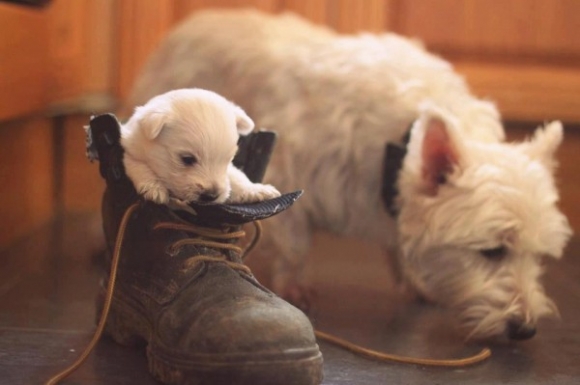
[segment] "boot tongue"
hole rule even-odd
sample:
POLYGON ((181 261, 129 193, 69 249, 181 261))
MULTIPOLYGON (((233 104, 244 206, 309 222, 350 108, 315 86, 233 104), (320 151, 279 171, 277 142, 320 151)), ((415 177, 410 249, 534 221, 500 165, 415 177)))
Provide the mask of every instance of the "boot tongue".
POLYGON ((204 205, 196 203, 191 203, 185 207, 177 205, 171 206, 175 213, 187 221, 211 227, 219 227, 224 224, 233 225, 240 225, 258 220, 266 219, 283 211, 290 207, 303 194, 302 190, 284 194, 279 197, 254 203, 242 204, 216 204, 204 205))

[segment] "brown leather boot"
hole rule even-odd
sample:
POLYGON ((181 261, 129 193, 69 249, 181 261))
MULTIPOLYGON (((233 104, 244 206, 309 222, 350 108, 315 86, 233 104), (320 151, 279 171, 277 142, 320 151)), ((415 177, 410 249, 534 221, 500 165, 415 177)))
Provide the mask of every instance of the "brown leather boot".
MULTIPOLYGON (((250 205, 222 205, 200 206, 185 210, 173 209, 140 199, 124 172, 122 161, 123 152, 119 142, 119 125, 113 115, 102 115, 91 120, 89 149, 99 158, 101 173, 107 183, 102 205, 103 223, 109 251, 113 250, 121 219, 127 209, 137 203, 128 221, 122 245, 116 285, 106 330, 120 344, 133 344, 146 341, 150 373, 166 384, 241 384, 264 385, 319 384, 322 379, 322 358, 310 322, 301 311, 279 298, 259 283, 241 260, 241 249, 235 242, 244 235, 240 225, 253 220, 266 218, 290 206, 300 193, 288 194, 267 202, 250 205)), ((97 303, 102 307, 104 292, 97 303)))

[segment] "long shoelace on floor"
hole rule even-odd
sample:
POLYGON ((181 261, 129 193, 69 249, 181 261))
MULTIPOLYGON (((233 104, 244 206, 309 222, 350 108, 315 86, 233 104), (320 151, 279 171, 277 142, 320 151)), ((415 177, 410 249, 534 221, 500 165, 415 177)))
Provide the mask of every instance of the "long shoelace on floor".
POLYGON ((134 203, 126 210, 123 216, 118 230, 110 271, 103 308, 95 331, 91 340, 85 349, 73 364, 48 380, 44 385, 54 385, 67 377, 81 366, 95 347, 103 332, 106 322, 112 300, 117 274, 118 263, 126 226, 129 219, 134 210, 138 207, 139 203, 134 203))
MULTIPOLYGON (((261 235, 261 223, 254 221, 255 230, 253 238, 245 249, 232 243, 227 243, 223 241, 238 240, 244 238, 246 234, 243 230, 225 233, 219 230, 202 227, 186 223, 162 222, 154 226, 154 230, 163 229, 170 229, 188 232, 211 239, 191 238, 179 240, 170 245, 170 249, 176 251, 186 245, 202 246, 206 247, 232 251, 240 255, 243 260, 256 245, 261 235)), ((67 377, 80 367, 88 357, 102 336, 112 301, 123 240, 128 221, 134 210, 138 207, 140 203, 134 203, 124 212, 117 234, 103 306, 96 329, 92 338, 85 349, 71 365, 47 381, 44 385, 55 385, 67 377)), ((228 260, 224 257, 196 255, 185 260, 184 269, 191 269, 203 262, 216 262, 223 263, 236 270, 251 274, 251 270, 244 264, 228 260)))
POLYGON ((360 346, 330 334, 315 329, 315 334, 317 338, 341 347, 358 355, 379 361, 394 362, 427 366, 446 367, 459 367, 468 366, 482 361, 491 356, 491 352, 489 348, 483 348, 478 354, 464 358, 458 359, 435 359, 412 357, 385 353, 360 346))
MULTIPOLYGON (((112 302, 121 250, 128 221, 131 215, 140 203, 135 203, 128 207, 123 216, 117 234, 103 306, 97 326, 92 338, 82 353, 71 365, 48 380, 44 385, 55 385, 67 377, 80 367, 88 357, 100 339, 104 330, 112 302)), ((241 255, 243 260, 257 244, 261 235, 261 225, 255 220, 255 233, 249 245, 244 249, 232 243, 224 243, 223 241, 242 239, 246 233, 242 230, 229 233, 185 223, 162 222, 156 225, 153 229, 171 229, 189 232, 215 240, 215 241, 197 238, 182 239, 169 246, 175 250, 187 245, 195 245, 230 250, 241 255)), ((482 361, 491 356, 491 349, 485 348, 478 354, 463 359, 436 359, 409 357, 385 353, 365 348, 327 333, 316 330, 315 334, 317 338, 341 347, 358 355, 381 361, 444 367, 459 367, 471 365, 482 361)), ((241 263, 230 261, 223 257, 197 255, 189 258, 185 261, 185 268, 191 268, 202 262, 218 262, 227 264, 231 268, 251 274, 250 268, 241 263)))

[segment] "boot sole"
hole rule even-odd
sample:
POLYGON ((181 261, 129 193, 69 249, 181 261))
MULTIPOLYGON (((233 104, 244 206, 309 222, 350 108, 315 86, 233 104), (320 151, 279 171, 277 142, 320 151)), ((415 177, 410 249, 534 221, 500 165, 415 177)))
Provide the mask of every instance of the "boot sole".
MULTIPOLYGON (((249 385, 317 385, 321 383, 323 375, 322 370, 323 359, 317 345, 313 348, 296 350, 282 354, 240 355, 177 355, 169 349, 158 344, 153 337, 153 329, 145 315, 140 313, 137 307, 130 304, 131 300, 120 299, 117 294, 112 303, 104 333, 112 337, 114 341, 124 346, 141 347, 146 346, 149 370, 154 377, 165 384, 184 385, 213 385, 226 384, 249 385)), ((104 292, 101 292, 97 300, 97 315, 101 312, 104 292)))

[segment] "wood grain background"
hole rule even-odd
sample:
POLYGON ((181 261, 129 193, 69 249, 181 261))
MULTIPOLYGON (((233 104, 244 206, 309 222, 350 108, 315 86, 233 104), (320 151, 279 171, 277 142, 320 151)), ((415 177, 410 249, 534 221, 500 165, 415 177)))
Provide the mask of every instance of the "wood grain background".
MULTIPOLYGON (((576 124, 580 123, 580 42, 576 35, 580 25, 580 0, 566 0, 246 0, 53 0, 48 6, 39 10, 0 2, 0 208, 0 248, 5 247, 54 217, 60 204, 68 211, 97 211, 103 186, 95 166, 84 159, 84 134, 82 128, 91 113, 113 111, 118 101, 126 97, 139 70, 148 56, 169 29, 192 12, 209 7, 252 7, 274 13, 290 11, 303 15, 314 22, 328 25, 344 33, 393 31, 423 40, 428 48, 453 62, 459 72, 465 76, 477 95, 494 100, 507 120, 539 123, 546 120, 559 119, 576 124), (52 116, 60 116, 63 127, 56 129, 52 116)), ((574 224, 580 225, 580 209, 576 208, 576 198, 580 191, 575 165, 580 163, 580 132, 569 128, 561 158, 563 206, 574 224)))

